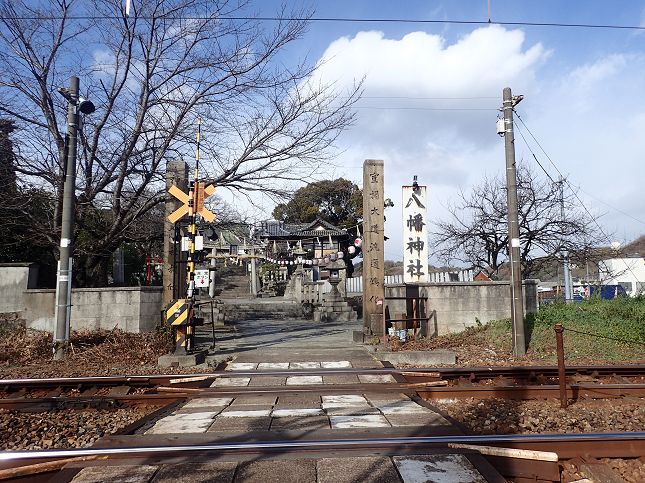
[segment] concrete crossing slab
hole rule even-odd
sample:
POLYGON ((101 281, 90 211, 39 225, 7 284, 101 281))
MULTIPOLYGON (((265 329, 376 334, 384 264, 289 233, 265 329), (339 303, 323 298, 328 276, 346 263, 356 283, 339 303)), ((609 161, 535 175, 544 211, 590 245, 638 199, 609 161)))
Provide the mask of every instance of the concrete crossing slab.
POLYGON ((272 409, 256 409, 240 410, 232 409, 227 411, 223 411, 219 416, 219 418, 257 418, 266 417, 270 416, 272 409))
POLYGON ((177 412, 163 419, 166 421, 171 419, 178 420, 212 420, 219 413, 216 411, 201 411, 197 412, 187 412, 183 413, 177 412))
POLYGON ((324 416, 289 417, 272 418, 270 429, 272 431, 285 431, 300 430, 311 431, 321 429, 329 429, 330 425, 328 417, 324 416))
POLYGON ((291 376, 287 377, 286 381, 286 385, 300 385, 302 386, 318 384, 323 384, 322 376, 318 376, 314 375, 315 376, 291 376))
POLYGON ((292 362, 290 363, 289 364, 289 369, 298 370, 316 369, 320 369, 322 367, 321 366, 320 362, 292 362))
POLYGON ((213 424, 208 428, 207 432, 217 432, 222 431, 226 432, 233 431, 241 431, 245 432, 256 431, 268 431, 271 424, 272 419, 270 416, 256 417, 231 417, 223 418, 218 416, 213 424))
POLYGON ((399 401, 382 404, 374 404, 384 415, 409 414, 424 414, 435 413, 427 408, 408 400, 409 401, 399 401))
POLYGON ((365 406, 369 406, 367 400, 364 396, 360 395, 323 395, 322 398, 323 409, 334 408, 341 408, 350 407, 365 406))
POLYGON ((187 475, 189 475, 190 483, 232 483, 237 466, 237 462, 214 462, 210 463, 197 463, 163 464, 151 482, 152 483, 176 483, 187 480, 187 475))
POLYGON ((275 386, 286 385, 287 376, 282 377, 278 376, 259 376, 255 377, 252 377, 248 385, 251 386, 275 386))
POLYGON ((95 466, 84 468, 74 477, 74 483, 148 483, 159 467, 148 465, 140 465, 136 466, 95 466))
POLYGON ((301 407, 302 408, 321 408, 321 399, 320 395, 310 394, 306 394, 288 395, 280 395, 277 400, 277 408, 301 407))
POLYGON ((340 429, 353 428, 387 427, 391 426, 390 425, 386 418, 379 414, 372 414, 368 415, 330 416, 331 427, 340 429))
POLYGON ((303 417, 320 416, 324 416, 325 414, 323 410, 318 408, 293 408, 291 409, 274 409, 270 416, 275 418, 290 417, 303 417))
POLYGON ((289 362, 265 362, 263 363, 259 363, 257 367, 257 370, 261 371, 278 370, 285 370, 289 369, 289 362))
POLYGON ((256 370, 258 365, 257 363, 247 363, 233 362, 228 364, 225 370, 230 371, 249 371, 256 370))
POLYGON ((283 464, 286 462, 279 460, 262 460, 246 462, 240 462, 235 481, 247 483, 316 483, 316 459, 295 459, 289 460, 289 464, 283 464))
POLYGON ((323 375, 323 383, 326 384, 338 385, 345 384, 358 384, 359 382, 357 375, 345 374, 332 374, 328 375, 323 375))
POLYGON ((174 418, 169 417, 158 422, 144 434, 168 434, 191 433, 200 433, 205 432, 213 423, 213 419, 205 419, 197 420, 174 418))
POLYGON ((353 458, 325 458, 318 461, 317 466, 318 483, 399 483, 400 480, 391 459, 387 457, 355 457, 353 458))
POLYGON ((352 366, 350 361, 323 361, 319 364, 321 364, 321 368, 326 369, 336 369, 351 368, 352 366))
POLYGON ((438 455, 400 456, 393 457, 394 462, 402 478, 404 483, 462 483, 466 482, 471 483, 486 483, 486 479, 479 473, 465 456, 457 454, 442 454, 438 455))
POLYGON ((218 414, 226 408, 226 406, 212 407, 214 406, 202 407, 186 407, 184 406, 176 411, 173 415, 193 414, 208 411, 214 414, 218 414))
POLYGON ((198 397, 189 400, 183 407, 185 409, 192 408, 215 407, 228 406, 233 400, 233 398, 207 397, 198 397))
POLYGON ((390 414, 385 416, 392 426, 452 426, 447 420, 437 413, 431 412, 424 414, 390 414))
POLYGON ((218 387, 237 386, 241 387, 249 385, 251 379, 248 377, 243 378, 229 377, 225 377, 221 378, 218 378, 212 383, 210 387, 218 387))
POLYGON ((263 405, 272 406, 276 404, 277 396, 273 395, 254 395, 250 396, 240 396, 236 397, 230 405, 234 407, 238 406, 259 405, 263 405))
POLYGON ((359 374, 358 378, 361 383, 368 384, 377 384, 396 383, 395 379, 389 374, 359 374))
POLYGON ((327 415, 332 416, 353 416, 373 414, 381 414, 378 409, 371 406, 359 406, 355 407, 345 407, 325 408, 327 415))

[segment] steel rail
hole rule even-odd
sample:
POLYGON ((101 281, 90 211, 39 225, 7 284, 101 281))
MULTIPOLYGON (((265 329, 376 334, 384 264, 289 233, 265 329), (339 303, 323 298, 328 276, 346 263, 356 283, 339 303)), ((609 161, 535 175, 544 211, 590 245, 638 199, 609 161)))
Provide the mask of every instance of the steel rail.
MULTIPOLYGON (((519 378, 534 375, 550 375, 557 376, 558 366, 489 366, 485 367, 443 367, 407 368, 403 369, 387 368, 358 369, 354 368, 340 369, 315 369, 297 370, 293 369, 264 371, 218 371, 214 372, 170 375, 166 374, 82 377, 52 378, 0 379, 0 388, 8 386, 18 386, 22 388, 39 387, 89 385, 157 385, 173 379, 189 378, 198 376, 215 378, 224 377, 251 377, 269 376, 312 375, 403 373, 439 373, 442 377, 447 379, 472 376, 490 378, 502 376, 519 378)), ((645 375, 645 365, 593 365, 589 366, 566 366, 567 375, 596 373, 601 376, 609 376, 613 375, 632 376, 645 375)))
POLYGON ((67 397, 21 398, 8 398, 0 399, 0 409, 13 410, 24 412, 44 412, 53 410, 74 409, 121 409, 137 405, 145 405, 150 406, 165 405, 185 397, 185 394, 138 394, 140 395, 110 396, 89 396, 67 397))
MULTIPOLYGON (((166 404, 179 398, 227 396, 228 397, 275 394, 280 395, 302 393, 323 393, 327 394, 340 393, 362 394, 392 392, 415 392, 424 400, 474 398, 475 399, 538 399, 559 398, 561 389, 556 385, 489 386, 449 387, 443 386, 421 387, 409 384, 382 384, 366 383, 364 384, 319 384, 303 386, 234 386, 201 388, 197 389, 178 387, 166 388, 160 387, 156 393, 124 395, 76 396, 4 398, 0 399, 0 408, 28 412, 41 412, 53 409, 82 409, 87 408, 118 409, 129 405, 142 404, 151 405, 166 404)), ((645 397, 645 384, 570 384, 566 386, 567 398, 578 399, 582 397, 594 399, 615 398, 627 396, 645 397)))
POLYGON ((155 405, 169 402, 179 398, 207 396, 225 396, 230 397, 274 394, 278 395, 316 392, 328 394, 335 393, 342 393, 361 394, 379 392, 414 392, 416 387, 411 388, 409 384, 382 384, 367 383, 363 384, 319 384, 304 386, 291 385, 287 386, 242 386, 212 387, 195 389, 182 387, 158 388, 160 392, 154 393, 125 395, 73 396, 5 398, 0 398, 0 408, 33 412, 40 411, 45 411, 49 408, 69 408, 100 407, 108 409, 112 406, 116 409, 121 408, 116 403, 125 403, 155 405))
POLYGON ((221 453, 238 453, 291 452, 295 451, 362 448, 394 448, 402 446, 433 446, 455 443, 483 445, 515 445, 550 444, 557 443, 577 444, 581 442, 628 443, 637 451, 645 454, 645 432, 633 433, 588 433, 562 434, 473 436, 469 435, 389 438, 368 438, 317 440, 236 442, 183 445, 159 445, 100 448, 91 448, 60 450, 20 451, 0 452, 0 461, 14 461, 36 459, 68 458, 90 456, 125 456, 134 457, 153 453, 157 456, 198 452, 221 453))
MULTIPOLYGON (((416 388, 417 394, 425 400, 470 398, 479 399, 487 399, 491 398, 506 399, 547 399, 560 397, 560 389, 558 385, 537 385, 533 386, 489 386, 416 388)), ((645 384, 566 384, 567 399, 578 399, 582 397, 594 399, 615 398, 626 396, 645 397, 645 384)))
MULTIPOLYGON (((208 388, 195 389, 185 388, 176 388, 171 392, 131 395, 27 398, 10 398, 0 399, 0 408, 33 412, 55 409, 110 408, 118 409, 128 405, 141 404, 152 405, 165 404, 179 398, 229 396, 227 397, 276 394, 280 395, 302 393, 324 393, 329 394, 338 393, 365 394, 383 392, 415 392, 424 400, 474 398, 475 399, 546 399, 559 397, 559 385, 525 386, 430 387, 426 388, 403 385, 366 384, 362 385, 318 385, 307 386, 267 386, 208 388)), ((645 397, 645 384, 579 384, 567 386, 567 397, 572 400, 582 397, 594 399, 616 398, 626 396, 645 397)))

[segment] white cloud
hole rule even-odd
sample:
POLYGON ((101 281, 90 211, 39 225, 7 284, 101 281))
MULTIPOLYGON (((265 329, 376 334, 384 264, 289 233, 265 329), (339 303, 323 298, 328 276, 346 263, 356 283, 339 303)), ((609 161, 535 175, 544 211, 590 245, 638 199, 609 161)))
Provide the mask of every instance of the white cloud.
MULTIPOLYGON (((601 199, 641 219, 645 218, 641 192, 643 167, 645 103, 641 92, 645 79, 645 56, 628 53, 618 53, 593 59, 577 57, 576 52, 547 51, 540 43, 526 47, 524 32, 492 25, 475 30, 451 45, 441 35, 413 32, 398 40, 387 39, 382 32, 360 32, 354 38, 344 37, 331 43, 323 57, 325 63, 318 75, 322 82, 340 79, 340 86, 367 75, 364 97, 358 105, 359 121, 356 127, 342 135, 338 142, 345 151, 338 163, 348 168, 342 172, 360 183, 363 159, 385 159, 386 197, 392 197, 397 205, 388 216, 385 233, 392 239, 385 247, 389 253, 400 251, 400 186, 411 182, 413 174, 428 187, 431 218, 442 217, 447 198, 455 199, 457 190, 479 182, 485 173, 492 175, 504 169, 504 142, 495 133, 495 123, 504 87, 511 87, 514 94, 523 94, 526 98, 517 110, 563 174, 570 175, 572 182, 601 199), (437 98, 444 99, 388 99, 384 97, 437 98), (490 96, 497 99, 445 99, 490 96), (387 106, 407 109, 366 109, 387 106), (470 110, 427 110, 461 108, 470 110)), ((632 238, 644 231, 644 226, 594 202, 589 205, 610 213, 602 219, 613 230, 616 226, 632 238)), ((534 163, 531 152, 516 132, 516 158, 534 163)), ((531 147, 545 165, 549 162, 533 143, 531 147)))
MULTIPOLYGON (((359 104, 359 125, 340 139, 350 151, 379 152, 395 165, 416 164, 420 177, 452 185, 465 181, 468 171, 464 160, 480 149, 491 149, 499 143, 494 133, 495 109, 501 105, 502 89, 511 84, 526 93, 536 91, 535 70, 550 55, 539 43, 523 51, 524 33, 519 30, 509 31, 496 25, 474 30, 453 45, 447 45, 443 37, 423 32, 413 32, 398 40, 387 39, 381 31, 360 32, 353 38, 344 37, 332 43, 323 56, 324 65, 318 75, 327 80, 336 79, 348 83, 366 74, 365 97, 359 104), (382 99, 391 96, 415 98, 436 98, 431 100, 405 99, 382 99), (483 97, 499 96, 499 99, 445 99, 483 97), (400 109, 372 109, 390 106, 400 109), (448 110, 444 109, 488 109, 484 110, 448 110)), ((412 173, 401 173, 407 181, 412 173)))

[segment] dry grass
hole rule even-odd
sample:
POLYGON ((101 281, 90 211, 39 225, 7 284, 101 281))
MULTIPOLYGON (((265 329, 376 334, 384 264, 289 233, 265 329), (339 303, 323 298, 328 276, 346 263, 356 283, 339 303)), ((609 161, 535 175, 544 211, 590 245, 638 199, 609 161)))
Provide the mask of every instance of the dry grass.
MULTIPOLYGON (((126 333, 116 328, 112 330, 91 330, 72 331, 70 335, 70 348, 66 362, 80 367, 94 365, 116 367, 156 364, 158 357, 171 351, 174 347, 169 330, 135 334, 126 333)), ((52 357, 52 334, 17 327, 5 329, 0 335, 0 368, 35 365, 50 362, 52 357)))

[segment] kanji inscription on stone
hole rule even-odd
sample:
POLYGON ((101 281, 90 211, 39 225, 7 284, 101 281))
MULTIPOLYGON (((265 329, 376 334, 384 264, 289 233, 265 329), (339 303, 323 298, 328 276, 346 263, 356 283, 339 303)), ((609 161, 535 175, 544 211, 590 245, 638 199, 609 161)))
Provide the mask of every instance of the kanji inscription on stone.
POLYGON ((363 197, 364 228, 363 253, 363 325, 365 333, 377 335, 382 335, 383 330, 380 322, 385 304, 383 303, 384 297, 384 195, 383 173, 384 165, 383 160, 365 160, 363 167, 363 192, 370 195, 363 197))

